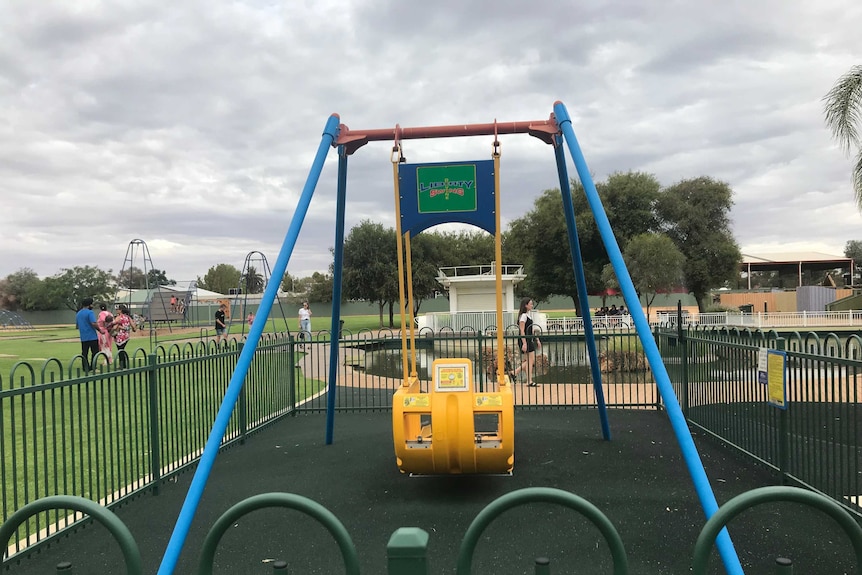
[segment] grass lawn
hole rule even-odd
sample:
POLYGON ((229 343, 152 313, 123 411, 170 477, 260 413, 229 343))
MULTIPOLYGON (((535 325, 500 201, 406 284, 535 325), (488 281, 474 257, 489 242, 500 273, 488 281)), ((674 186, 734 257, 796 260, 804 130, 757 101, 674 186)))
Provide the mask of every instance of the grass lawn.
MULTIPOLYGON (((55 493, 74 493, 98 500, 137 484, 151 472, 151 456, 157 448, 160 470, 172 471, 194 460, 206 441, 236 360, 236 352, 177 357, 158 367, 157 391, 151 394, 147 371, 136 369, 112 371, 86 380, 68 380, 58 374, 80 350, 76 329, 69 327, 53 327, 33 330, 0 331, 0 353, 5 355, 0 364, 5 372, 0 389, 0 473, 4 477, 3 500, 14 509, 28 501, 55 493), (157 443, 151 435, 151 429, 160 429, 157 443), (47 384, 38 386, 43 370, 47 384), (14 378, 8 374, 18 363, 14 378)), ((321 391, 325 383, 289 368, 288 355, 282 346, 258 348, 244 384, 249 424, 267 420, 292 403, 287 374, 295 374, 293 396, 298 402, 321 391)), ((138 334, 128 348, 133 366, 147 363, 139 349, 149 351, 149 337, 138 334)), ((187 332, 159 340, 162 345, 190 336, 187 332)), ((239 417, 236 413, 227 434, 238 431, 239 417)), ((27 525, 27 534, 39 529, 38 522, 27 525)))
MULTIPOLYGON (((12 367, 21 362, 28 363, 38 373, 49 358, 56 358, 64 368, 68 367, 71 359, 80 354, 80 343, 77 329, 73 326, 38 327, 32 330, 0 330, 0 382, 7 386, 12 367)), ((169 333, 165 330, 160 330, 157 344, 167 348, 173 342, 183 342, 191 340, 205 341, 214 339, 214 329, 210 326, 188 330, 173 329, 177 333, 169 333)), ((379 330, 379 318, 375 315, 369 316, 348 316, 344 318, 344 329, 346 333, 356 333, 363 330, 379 330)), ((132 334, 132 339, 126 349, 130 356, 135 355, 136 350, 140 349, 147 353, 151 352, 149 331, 146 329, 132 334)), ((329 330, 332 318, 314 316, 313 321, 313 332, 329 330)), ((279 318, 274 321, 268 321, 263 332, 285 331, 285 321, 279 318)), ((236 337, 248 332, 248 326, 236 323, 230 328, 230 334, 236 337)), ((295 331, 295 325, 289 319, 288 327, 295 331)), ((396 316, 396 325, 400 320, 396 316)), ((388 314, 384 319, 388 322, 388 314)))

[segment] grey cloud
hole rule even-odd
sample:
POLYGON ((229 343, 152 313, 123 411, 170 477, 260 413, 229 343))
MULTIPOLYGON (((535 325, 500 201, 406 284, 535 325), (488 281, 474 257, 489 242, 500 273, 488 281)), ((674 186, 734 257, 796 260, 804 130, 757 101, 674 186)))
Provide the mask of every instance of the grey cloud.
MULTIPOLYGON (((171 5, 154 2, 91 3, 85 6, 49 1, 0 5, 0 184, 4 208, 0 224, 13 241, 0 252, 0 278, 26 265, 44 275, 75 264, 118 269, 129 240, 137 236, 152 243, 154 264, 174 277, 191 279, 222 261, 240 267, 247 251, 263 250, 273 264, 287 230, 328 115, 336 111, 351 129, 545 119, 556 99, 565 101, 591 170, 599 181, 613 171, 653 171, 664 184, 705 174, 727 180, 735 190, 734 229, 741 244, 772 244, 784 237, 840 248, 858 232, 859 215, 848 202, 850 163, 831 145, 821 120, 820 99, 837 77, 854 63, 862 9, 837 0, 728 2, 714 5, 613 2, 584 6, 556 0, 539 6, 508 0, 493 3, 364 1, 279 4, 259 1, 214 4, 198 0, 171 5)), ((523 215, 541 191, 558 185, 551 148, 528 137, 503 137, 503 221, 523 215)), ((371 143, 350 158, 347 227, 369 218, 393 225, 389 143, 371 143)), ((288 267, 293 272, 327 270, 334 238, 336 156, 332 149, 288 267)), ((491 152, 489 139, 404 142, 409 161, 485 158, 491 152)))

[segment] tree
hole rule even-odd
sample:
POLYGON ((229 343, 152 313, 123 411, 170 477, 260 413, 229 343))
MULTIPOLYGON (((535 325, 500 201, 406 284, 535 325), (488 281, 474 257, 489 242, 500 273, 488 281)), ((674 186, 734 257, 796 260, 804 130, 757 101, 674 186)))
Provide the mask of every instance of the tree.
POLYGON ((289 272, 285 272, 281 284, 281 291, 288 293, 296 293, 299 285, 299 278, 291 275, 289 272))
MULTIPOLYGON (((425 298, 433 297, 434 292, 440 287, 437 279, 440 262, 451 245, 446 236, 436 233, 422 233, 411 239, 411 253, 413 293, 413 314, 417 315, 425 298)), ((394 317, 391 313, 390 323, 394 323, 394 317)), ((404 314, 408 310, 406 300, 404 314)), ((396 302, 400 296, 396 295, 396 302)), ((395 285, 396 291, 399 286, 395 285)))
POLYGON ((386 304, 398 300, 396 232, 392 229, 386 229, 380 224, 365 220, 351 229, 344 242, 343 251, 343 271, 342 280, 343 296, 348 299, 359 299, 377 303, 379 307, 380 327, 383 327, 383 309, 386 304))
POLYGON ((253 266, 249 266, 246 271, 245 275, 240 280, 241 285, 245 292, 251 294, 263 293, 265 286, 265 282, 264 278, 253 266))
MULTIPOLYGON (((527 294, 536 301, 546 301, 550 295, 565 295, 571 297, 577 310, 581 309, 574 277, 565 221, 560 191, 555 188, 543 192, 534 202, 532 210, 510 224, 506 244, 508 254, 521 254, 527 278, 520 287, 518 296, 527 294)), ((593 277, 593 286, 597 283, 593 277)))
POLYGON ((104 271, 94 266, 79 266, 68 269, 64 269, 59 273, 44 280, 45 297, 58 304, 76 312, 80 307, 80 302, 85 298, 90 297, 97 301, 111 302, 115 294, 116 280, 110 270, 104 271))
POLYGON ((147 286, 147 278, 144 273, 140 268, 133 266, 129 267, 129 268, 121 270, 117 277, 117 285, 122 288, 129 289, 145 289, 147 286))
MULTIPOLYGON (((567 226, 559 189, 547 190, 535 201, 533 210, 520 219, 513 221, 505 237, 504 248, 507 258, 521 259, 526 267, 527 278, 520 288, 521 295, 527 295, 542 302, 552 295, 563 295, 571 297, 578 315, 583 313, 574 276, 567 226)), ((655 205, 660 194, 660 184, 653 175, 639 172, 614 173, 596 186, 605 211, 618 244, 622 249, 633 235, 657 230, 660 223, 655 212, 655 205)), ((583 186, 573 179, 571 186, 576 225, 588 293, 599 293, 606 289, 601 273, 608 260, 604 244, 587 201, 583 186)))
POLYGON ((236 289, 239 283, 241 272, 235 267, 229 264, 222 263, 215 266, 211 267, 203 278, 197 277, 197 283, 198 287, 223 294, 229 294, 231 289, 236 289))
POLYGON ((648 319, 650 307, 659 292, 669 292, 680 285, 682 280, 685 257, 669 237, 663 234, 647 233, 635 236, 630 239, 623 255, 625 263, 638 297, 643 299, 646 306, 646 314, 648 319))
POLYGON ((143 269, 133 266, 128 268, 121 270, 117 277, 117 285, 122 288, 131 289, 139 289, 154 288, 159 286, 176 285, 176 280, 168 279, 164 270, 154 269, 148 270, 145 276, 143 269))
POLYGON ((434 242, 436 246, 435 255, 435 268, 471 265, 487 265, 495 259, 494 236, 483 230, 472 229, 467 231, 451 232, 424 232, 412 240, 416 241, 424 237, 430 237, 430 241, 434 242))
POLYGON ((854 265, 858 266, 862 265, 862 241, 856 240, 848 240, 845 245, 844 252, 844 257, 849 258, 854 260, 854 265))
POLYGON ((602 292, 602 307, 605 307, 608 293, 612 290, 619 290, 619 284, 618 279, 611 263, 607 263, 603 268, 602 273, 602 281, 605 289, 602 292))
POLYGON ((705 176, 682 181, 662 191, 656 206, 663 230, 686 258, 683 268, 685 283, 698 302, 699 311, 704 312, 707 304, 706 297, 711 289, 733 279, 738 273, 741 254, 730 230, 729 212, 732 206, 732 190, 728 184, 705 176))
POLYGON ((599 182, 596 187, 621 251, 625 251, 629 239, 640 234, 659 230, 659 222, 655 210, 655 206, 661 191, 661 184, 652 173, 630 172, 617 172, 609 175, 605 182, 599 182))
POLYGON ((163 286, 167 285, 174 286, 177 282, 172 279, 168 279, 166 275, 166 271, 157 269, 152 269, 147 272, 147 279, 149 287, 163 286))
POLYGON ((0 309, 21 310, 50 309, 41 306, 40 296, 42 281, 31 268, 22 268, 8 276, 0 282, 0 309))
MULTIPOLYGON (((858 277, 860 271, 862 271, 862 241, 856 240, 850 240, 845 243, 844 256, 853 260, 854 274, 858 277)), ((856 277, 851 277, 847 285, 857 285, 856 277)))
POLYGON ((307 299, 317 302, 332 302, 333 280, 333 274, 325 274, 318 272, 314 272, 310 278, 310 282, 307 293, 307 299))
POLYGON ((858 208, 862 211, 862 135, 859 131, 862 123, 862 65, 855 65, 839 79, 824 98, 825 103, 824 108, 826 123, 843 152, 849 156, 856 149, 855 165, 852 174, 852 178, 855 198, 858 208))

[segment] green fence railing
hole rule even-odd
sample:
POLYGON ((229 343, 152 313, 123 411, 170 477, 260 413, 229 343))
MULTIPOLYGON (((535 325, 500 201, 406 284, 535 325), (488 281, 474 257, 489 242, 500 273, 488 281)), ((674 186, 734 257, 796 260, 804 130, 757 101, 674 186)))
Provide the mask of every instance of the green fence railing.
MULTIPOLYGON (((50 495, 75 495, 109 506, 144 491, 157 492, 161 482, 195 463, 203 449, 241 349, 242 342, 233 340, 227 345, 199 342, 159 346, 154 353, 133 352, 128 369, 101 368, 94 373, 81 373, 79 360, 65 366, 53 358, 38 368, 22 362, 13 367, 8 379, 0 379, 0 468, 2 521, 27 504, 50 495)), ((851 512, 861 516, 862 472, 862 414, 860 408, 861 344, 851 337, 844 340, 735 330, 658 330, 654 333, 681 405, 690 423, 776 470, 784 481, 805 485, 833 499, 851 512), (756 378, 757 354, 761 347, 782 348, 787 352, 790 409, 782 411, 767 405, 764 388, 756 378)), ((225 446, 242 442, 247 435, 291 413, 325 411, 330 346, 327 332, 320 332, 310 341, 300 342, 285 334, 266 334, 260 342, 223 442, 225 446)), ((344 333, 339 345, 336 409, 390 412, 393 393, 402 383, 401 339, 395 333, 344 333)), ((580 334, 552 332, 541 335, 542 346, 532 379, 541 385, 532 388, 518 382, 514 387, 516 410, 596 408, 586 344, 580 334)), ((609 407, 632 409, 661 409, 661 399, 633 331, 602 332, 598 344, 605 398, 609 407)), ((418 333, 415 341, 419 376, 428 385, 431 362, 437 357, 467 357, 473 361, 476 385, 485 389, 496 381, 497 339, 493 333, 463 332, 418 333)), ((45 510, 31 517, 16 531, 11 555, 48 539, 80 519, 80 514, 45 510)), ((507 372, 521 361, 514 330, 508 329, 504 339, 507 372)))
MULTIPOLYGON (((393 394, 404 381, 401 340, 397 333, 364 331, 357 334, 346 334, 339 344, 340 367, 335 409, 347 411, 391 411, 393 394)), ((527 380, 526 371, 522 371, 514 388, 516 409, 595 408, 596 402, 584 334, 557 332, 540 334, 541 347, 538 351, 533 373, 528 376, 538 384, 535 388, 524 385, 527 380)), ((613 408, 656 409, 661 403, 656 386, 637 340, 636 332, 626 329, 603 331, 597 342, 607 405, 613 408)), ((416 351, 418 374, 426 392, 433 360, 439 358, 468 358, 473 362, 475 383, 479 389, 487 389, 497 381, 497 339, 494 333, 444 330, 435 334, 423 329, 416 337, 416 351)), ((304 347, 305 353, 299 354, 295 368, 308 381, 322 381, 328 378, 329 343, 326 338, 327 332, 322 332, 304 347)), ((505 371, 514 370, 521 362, 516 328, 509 328, 504 337, 505 371)), ((326 411, 326 397, 319 395, 296 407, 300 411, 326 411)))
POLYGON ((830 497, 856 515, 862 516, 862 363, 858 358, 861 347, 855 335, 841 339, 834 335, 821 338, 815 334, 780 336, 776 333, 733 329, 657 330, 656 337, 684 412, 690 423, 776 471, 783 482, 803 485, 830 497), (757 380, 758 354, 762 348, 784 350, 787 358, 785 367, 787 409, 778 409, 768 402, 767 386, 757 380))
MULTIPOLYGON (((161 481, 195 463, 205 443, 243 343, 234 341, 227 345, 185 344, 159 348, 151 356, 139 351, 132 355, 128 369, 112 369, 104 365, 93 373, 82 373, 77 362, 65 370, 58 360, 47 360, 40 370, 22 362, 14 366, 7 382, 0 381, 0 481, 2 485, 2 516, 4 521, 16 510, 37 499, 54 495, 75 495, 109 506, 146 489, 157 491, 161 481)), ((242 398, 223 441, 224 445, 241 442, 246 435, 292 412, 308 382, 295 380, 293 349, 288 337, 266 336, 259 347, 245 383, 242 398)), ((22 526, 15 543, 16 552, 53 535, 76 521, 79 516, 46 511, 33 516, 22 526)))

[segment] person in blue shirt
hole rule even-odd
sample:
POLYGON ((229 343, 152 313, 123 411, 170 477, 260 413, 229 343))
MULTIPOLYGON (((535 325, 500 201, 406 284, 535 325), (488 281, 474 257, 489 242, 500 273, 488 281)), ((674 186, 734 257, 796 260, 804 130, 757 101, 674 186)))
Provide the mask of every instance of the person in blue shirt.
POLYGON ((80 335, 84 371, 89 371, 95 367, 95 355, 99 352, 98 335, 99 328, 96 317, 93 311, 93 298, 86 298, 82 300, 82 306, 76 315, 76 325, 80 335))

